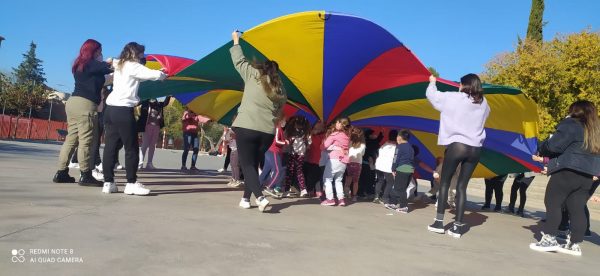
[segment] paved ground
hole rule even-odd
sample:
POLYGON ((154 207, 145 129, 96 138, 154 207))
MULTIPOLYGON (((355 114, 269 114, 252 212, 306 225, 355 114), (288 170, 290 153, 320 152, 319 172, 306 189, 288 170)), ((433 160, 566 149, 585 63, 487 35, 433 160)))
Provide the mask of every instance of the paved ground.
MULTIPOLYGON (((556 253, 536 253, 527 247, 541 227, 538 220, 480 211, 481 180, 475 180, 470 185, 470 202, 466 218, 472 229, 459 240, 427 232, 426 227, 433 219, 434 207, 422 204, 413 205, 414 210, 406 215, 391 214, 378 205, 362 202, 345 207, 322 207, 313 199, 275 201, 269 213, 260 214, 257 209, 241 210, 237 206, 241 192, 225 187, 226 177, 208 170, 197 176, 178 174, 180 152, 158 150, 155 164, 165 170, 140 174, 140 179, 153 189, 152 197, 134 197, 121 194, 103 195, 98 188, 80 187, 74 184, 55 184, 51 182, 60 145, 0 140, 0 275, 333 275, 521 275, 527 274, 548 275, 599 275, 600 239, 597 233, 583 245, 584 256, 579 258, 556 253)), ((532 186, 528 203, 532 217, 541 216, 544 179, 538 179, 532 186)), ((198 161, 204 168, 215 169, 223 163, 221 158, 204 156, 198 161)), ((592 221, 592 228, 600 232, 600 222, 592 221)), ((598 208, 595 203, 592 217, 598 219, 598 208)), ((507 195, 510 188, 507 182, 505 189, 507 195)))

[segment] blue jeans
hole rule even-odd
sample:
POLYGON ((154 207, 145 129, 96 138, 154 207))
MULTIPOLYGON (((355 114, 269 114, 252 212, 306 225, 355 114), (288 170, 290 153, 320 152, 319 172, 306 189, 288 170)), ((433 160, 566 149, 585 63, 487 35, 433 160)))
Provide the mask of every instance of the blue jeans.
POLYGON ((182 157, 182 166, 185 167, 190 146, 193 146, 193 152, 192 156, 191 167, 195 167, 198 154, 199 150, 199 141, 197 133, 187 133, 183 132, 183 137, 184 147, 182 157))

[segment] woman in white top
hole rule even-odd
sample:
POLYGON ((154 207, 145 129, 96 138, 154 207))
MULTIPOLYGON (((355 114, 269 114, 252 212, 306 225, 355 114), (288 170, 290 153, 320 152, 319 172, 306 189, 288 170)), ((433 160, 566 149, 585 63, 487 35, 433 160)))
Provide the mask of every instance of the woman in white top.
POLYGON ((366 146, 364 133, 360 128, 356 127, 352 127, 350 137, 349 160, 346 170, 347 177, 344 189, 346 193, 350 196, 353 202, 357 201, 358 186, 362 167, 363 157, 365 153, 366 146), (349 194, 351 189, 351 195, 349 194))
POLYGON ((441 92, 437 90, 435 77, 430 75, 430 83, 426 91, 427 98, 436 110, 440 111, 440 123, 438 139, 438 144, 446 147, 441 176, 441 187, 439 193, 436 217, 434 223, 429 226, 427 230, 438 233, 445 233, 443 221, 451 180, 459 164, 461 165, 456 192, 456 217, 453 227, 448 230, 448 234, 459 239, 466 231, 466 225, 463 221, 467 185, 479 161, 481 150, 486 134, 484 126, 490 111, 488 104, 483 95, 483 91, 479 77, 474 74, 467 74, 461 78, 459 92, 441 92))
POLYGON ((113 60, 114 73, 112 93, 107 97, 104 117, 105 121, 105 147, 103 155, 104 187, 102 193, 114 193, 118 192, 114 177, 114 160, 116 160, 118 141, 123 143, 125 150, 127 182, 124 193, 130 195, 147 195, 150 191, 137 181, 137 173, 139 158, 139 149, 134 108, 139 102, 138 92, 139 82, 147 80, 163 80, 168 76, 161 71, 149 69, 140 63, 144 58, 145 46, 130 41, 123 49, 118 60, 113 60))

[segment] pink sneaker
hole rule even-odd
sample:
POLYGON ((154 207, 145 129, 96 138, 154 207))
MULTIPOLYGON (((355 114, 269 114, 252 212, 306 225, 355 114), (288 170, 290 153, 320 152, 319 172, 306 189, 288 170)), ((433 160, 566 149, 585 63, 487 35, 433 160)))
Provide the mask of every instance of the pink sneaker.
POLYGON ((345 199, 341 198, 343 199, 339 199, 338 204, 340 206, 346 206, 345 199))
POLYGON ((326 206, 334 206, 336 205, 335 200, 331 199, 327 199, 323 201, 322 200, 321 205, 326 206))

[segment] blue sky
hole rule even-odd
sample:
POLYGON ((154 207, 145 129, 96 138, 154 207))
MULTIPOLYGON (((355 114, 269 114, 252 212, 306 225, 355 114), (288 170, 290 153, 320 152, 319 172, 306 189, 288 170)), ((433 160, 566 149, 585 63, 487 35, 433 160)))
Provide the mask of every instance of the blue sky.
MULTIPOLYGON (((345 13, 363 17, 380 25, 392 33, 418 56, 426 66, 434 66, 444 78, 455 80, 470 72, 481 73, 486 63, 498 54, 514 49, 518 36, 525 37, 531 0, 479 1, 475 0, 383 1, 366 1, 344 0, 320 1, 315 0, 295 1, 257 0, 253 1, 188 1, 172 0, 126 1, 110 0, 89 2, 64 0, 46 1, 17 0, 4 2, 0 11, 0 35, 6 38, 0 49, 0 71, 6 72, 19 65, 32 40, 38 44, 37 53, 43 64, 49 86, 70 93, 74 87, 70 67, 82 43, 88 38, 93 38, 103 43, 104 57, 117 56, 126 42, 135 41, 146 45, 146 53, 168 54, 198 59, 209 53, 229 40, 231 31, 235 29, 245 30, 273 18, 292 13, 311 10, 323 10, 345 13)), ((588 0, 546 0, 544 39, 549 40, 559 34, 578 32, 588 27, 598 32, 600 26, 600 1, 588 0)))

